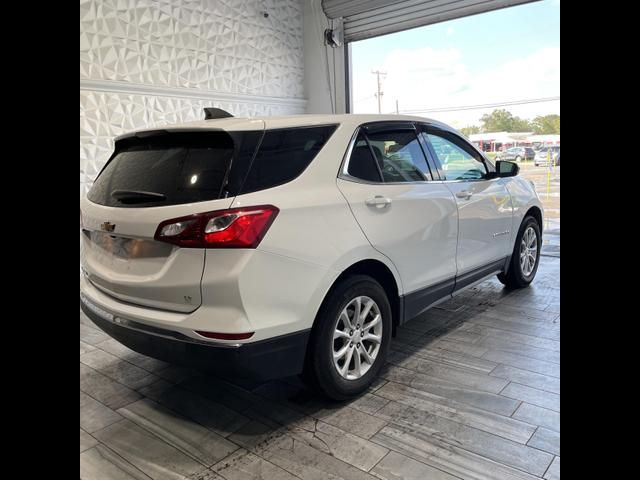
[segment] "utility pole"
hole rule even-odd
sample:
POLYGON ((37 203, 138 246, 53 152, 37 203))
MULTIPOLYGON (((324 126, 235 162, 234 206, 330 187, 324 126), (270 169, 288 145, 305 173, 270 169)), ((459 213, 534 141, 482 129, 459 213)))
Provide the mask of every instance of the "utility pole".
POLYGON ((396 114, 399 115, 399 110, 398 101, 396 98, 396 114))
POLYGON ((383 78, 388 73, 377 70, 372 72, 373 75, 374 73, 377 77, 377 93, 374 95, 377 97, 378 103, 378 112, 380 115, 381 111, 381 98, 384 93, 381 90, 381 80, 380 78, 382 74, 383 78))

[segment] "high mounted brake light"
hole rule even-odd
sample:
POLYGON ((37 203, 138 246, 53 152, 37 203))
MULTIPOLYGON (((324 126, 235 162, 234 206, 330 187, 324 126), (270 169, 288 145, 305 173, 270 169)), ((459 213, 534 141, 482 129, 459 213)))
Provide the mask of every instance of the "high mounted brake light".
POLYGON ((279 211, 277 207, 270 205, 255 206, 221 210, 172 219, 164 221, 159 225, 154 236, 156 240, 188 248, 256 248, 264 237, 279 211))

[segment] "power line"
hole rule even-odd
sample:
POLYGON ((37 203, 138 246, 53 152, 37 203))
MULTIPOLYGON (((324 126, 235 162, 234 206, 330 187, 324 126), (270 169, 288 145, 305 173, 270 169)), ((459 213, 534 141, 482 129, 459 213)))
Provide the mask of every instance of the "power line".
POLYGON ((373 94, 366 97, 363 97, 355 100, 355 102, 359 102, 374 98, 377 95, 373 94))
POLYGON ((554 97, 547 97, 503 102, 486 104, 470 105, 451 107, 442 107, 432 108, 414 109, 404 110, 399 113, 415 113, 438 112, 443 112, 480 109, 504 106, 549 102, 560 100, 560 96, 554 97))

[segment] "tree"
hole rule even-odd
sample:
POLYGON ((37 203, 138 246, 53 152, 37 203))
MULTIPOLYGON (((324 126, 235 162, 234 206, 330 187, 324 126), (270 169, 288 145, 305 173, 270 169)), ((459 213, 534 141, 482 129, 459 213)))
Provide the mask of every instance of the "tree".
POLYGON ((474 125, 470 126, 464 127, 460 129, 461 133, 467 137, 472 134, 480 133, 480 127, 476 126, 477 125, 474 125))
POLYGON ((560 116, 555 114, 549 114, 551 115, 539 116, 535 117, 532 123, 533 130, 537 134, 560 134, 560 116))
POLYGON ((496 109, 490 114, 483 115, 480 120, 482 124, 481 130, 484 132, 491 132, 504 131, 508 132, 521 131, 531 131, 532 126, 528 120, 520 118, 503 109, 496 109))

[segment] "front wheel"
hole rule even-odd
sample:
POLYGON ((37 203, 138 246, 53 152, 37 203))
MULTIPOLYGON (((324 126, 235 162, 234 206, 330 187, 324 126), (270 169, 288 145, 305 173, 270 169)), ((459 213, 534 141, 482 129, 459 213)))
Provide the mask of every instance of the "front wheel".
POLYGON ((508 288, 522 288, 528 286, 533 280, 536 274, 539 262, 541 245, 542 245, 540 227, 536 219, 531 216, 527 216, 523 221, 517 236, 514 249, 509 264, 507 272, 498 274, 498 280, 508 288))
POLYGON ((386 359, 391 336, 391 308, 385 291, 373 278, 363 275, 354 275, 343 280, 333 288, 320 309, 310 341, 303 379, 322 394, 334 400, 344 400, 364 392, 377 376, 386 359))
POLYGON ((522 161, 522 157, 518 156, 516 156, 515 161, 518 162, 522 161))

